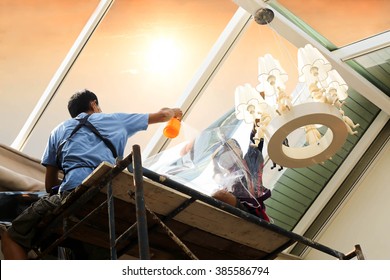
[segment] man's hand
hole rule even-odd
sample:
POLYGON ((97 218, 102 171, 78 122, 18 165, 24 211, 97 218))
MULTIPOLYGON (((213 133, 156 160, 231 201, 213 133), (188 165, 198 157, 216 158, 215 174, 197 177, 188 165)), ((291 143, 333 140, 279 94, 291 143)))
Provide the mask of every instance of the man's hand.
POLYGON ((170 119, 174 117, 180 120, 182 119, 182 110, 179 108, 165 108, 167 107, 160 109, 161 110, 156 113, 150 113, 149 116, 149 124, 150 124, 169 121, 170 119))

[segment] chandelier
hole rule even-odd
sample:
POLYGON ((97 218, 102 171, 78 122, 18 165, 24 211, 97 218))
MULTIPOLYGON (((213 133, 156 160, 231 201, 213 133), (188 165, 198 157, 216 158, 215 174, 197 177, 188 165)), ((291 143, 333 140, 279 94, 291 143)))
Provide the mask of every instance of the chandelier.
MULTIPOLYGON (((258 59, 258 79, 259 83, 256 87, 246 84, 237 87, 235 91, 235 113, 237 118, 253 125, 255 132, 255 143, 264 140, 267 144, 268 156, 273 162, 282 166, 293 168, 305 167, 323 162, 329 159, 341 148, 349 134, 353 135, 357 134, 356 128, 360 124, 355 124, 344 112, 342 108, 348 96, 348 85, 322 54, 313 45, 308 44, 302 48, 298 48, 298 67, 300 91, 292 93, 286 89, 286 83, 288 79, 288 75, 277 60, 271 54, 266 54, 258 59), (300 137, 294 136, 293 132, 300 137)), ((264 17, 255 17, 256 22, 264 24, 264 17)))

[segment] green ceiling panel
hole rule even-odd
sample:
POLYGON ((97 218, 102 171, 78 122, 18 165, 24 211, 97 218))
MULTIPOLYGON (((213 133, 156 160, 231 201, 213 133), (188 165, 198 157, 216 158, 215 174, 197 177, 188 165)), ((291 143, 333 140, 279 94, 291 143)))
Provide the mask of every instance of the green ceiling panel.
POLYGON ((316 165, 310 166, 309 169, 323 177, 326 180, 331 176, 333 172, 331 172, 325 168, 324 167, 322 164, 318 164, 316 165))
MULTIPOLYGON (((287 169, 284 174, 283 174, 279 180, 281 180, 285 177, 288 177, 299 182, 307 188, 311 190, 316 193, 322 188, 322 185, 315 181, 310 177, 309 178, 306 174, 299 172, 302 170, 300 169, 287 169)), ((303 168, 302 171, 304 171, 303 168)))
POLYGON ((342 162, 343 160, 343 156, 342 158, 339 154, 335 154, 331 159, 326 162, 326 163, 331 162, 336 166, 338 167, 342 162))
POLYGON ((327 182, 327 178, 323 177, 322 175, 314 171, 309 168, 298 168, 299 172, 309 178, 313 181, 317 183, 322 186, 327 182))
MULTIPOLYGON (((283 207, 284 205, 274 200, 271 205, 267 207, 267 212, 273 221, 273 223, 279 225, 284 228, 291 228, 295 225, 297 217, 297 216, 293 217, 292 213, 294 212, 294 209, 288 208, 288 209, 283 207)), ((300 213, 298 216, 301 215, 300 213)))
POLYGON ((300 201, 305 199, 306 198, 310 200, 311 199, 315 198, 316 194, 316 192, 297 182, 286 176, 284 176, 277 182, 287 187, 285 193, 295 199, 300 200, 300 201), (291 191, 287 190, 290 189, 291 191))
MULTIPOLYGON (((278 191, 274 191, 273 196, 274 200, 282 202, 291 209, 287 209, 289 210, 289 215, 295 218, 299 218, 300 215, 305 212, 307 205, 309 205, 310 201, 309 199, 301 197, 300 199, 296 197, 289 196, 289 193, 287 192, 282 193, 278 191), (306 205, 302 204, 303 199, 304 200, 305 200, 307 204, 306 205)), ((286 191, 286 188, 282 190, 286 191)))
POLYGON ((349 152, 349 151, 344 148, 346 147, 342 147, 337 153, 337 155, 339 155, 342 159, 342 161, 345 159, 349 152))
POLYGON ((338 164, 337 164, 332 160, 327 160, 329 161, 325 161, 322 165, 324 168, 328 170, 332 173, 333 173, 337 170, 338 166, 338 164))

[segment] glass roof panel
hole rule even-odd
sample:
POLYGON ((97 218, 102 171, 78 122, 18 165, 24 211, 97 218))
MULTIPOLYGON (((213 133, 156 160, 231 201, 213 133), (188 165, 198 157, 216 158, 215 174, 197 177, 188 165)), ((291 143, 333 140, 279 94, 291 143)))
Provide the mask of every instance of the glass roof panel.
POLYGON ((385 47, 387 48, 380 49, 355 58, 349 62, 351 66, 389 96, 390 96, 390 47, 385 47))
POLYGON ((390 11, 390 1, 386 0, 343 0, 345 1, 333 0, 322 1, 314 0, 309 1, 279 0, 270 2, 274 4, 279 3, 282 5, 331 42, 338 47, 341 47, 389 30, 390 24, 390 18, 387 13, 390 11))
POLYGON ((0 118, 3 122, 12 116, 12 126, 2 122, 2 131, 0 135, 0 142, 9 145, 13 142, 56 71, 87 21, 100 1, 96 0, 80 1, 67 1, 57 0, 49 1, 4 0, 0 2, 0 94, 1 105, 0 118), (7 125, 7 130, 3 129, 7 125))
MULTIPOLYGON (((138 1, 116 0, 113 5, 87 44, 67 76, 63 84, 40 120, 26 145, 25 152, 40 157, 43 151, 47 137, 55 125, 69 117, 66 108, 67 100, 75 91, 85 88, 92 90, 98 95, 103 112, 109 113, 116 112, 137 112, 144 113, 157 111, 162 107, 173 107, 181 95, 194 74, 221 33, 237 9, 237 5, 231 2, 222 0, 214 1, 187 1, 173 0, 161 2, 152 0, 144 1, 138 1)), ((128 151, 135 143, 144 148, 157 129, 159 125, 151 125, 146 132, 142 132, 132 136, 127 146, 128 151)))

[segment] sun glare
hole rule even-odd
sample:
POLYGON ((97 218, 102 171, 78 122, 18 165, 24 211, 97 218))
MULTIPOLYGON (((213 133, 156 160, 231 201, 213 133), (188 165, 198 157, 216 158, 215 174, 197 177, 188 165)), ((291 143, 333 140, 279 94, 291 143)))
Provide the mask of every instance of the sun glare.
POLYGON ((161 37, 152 41, 148 50, 145 55, 146 63, 146 70, 152 72, 157 72, 161 73, 165 72, 170 71, 175 68, 179 60, 180 55, 180 51, 176 43, 172 39, 161 37))

